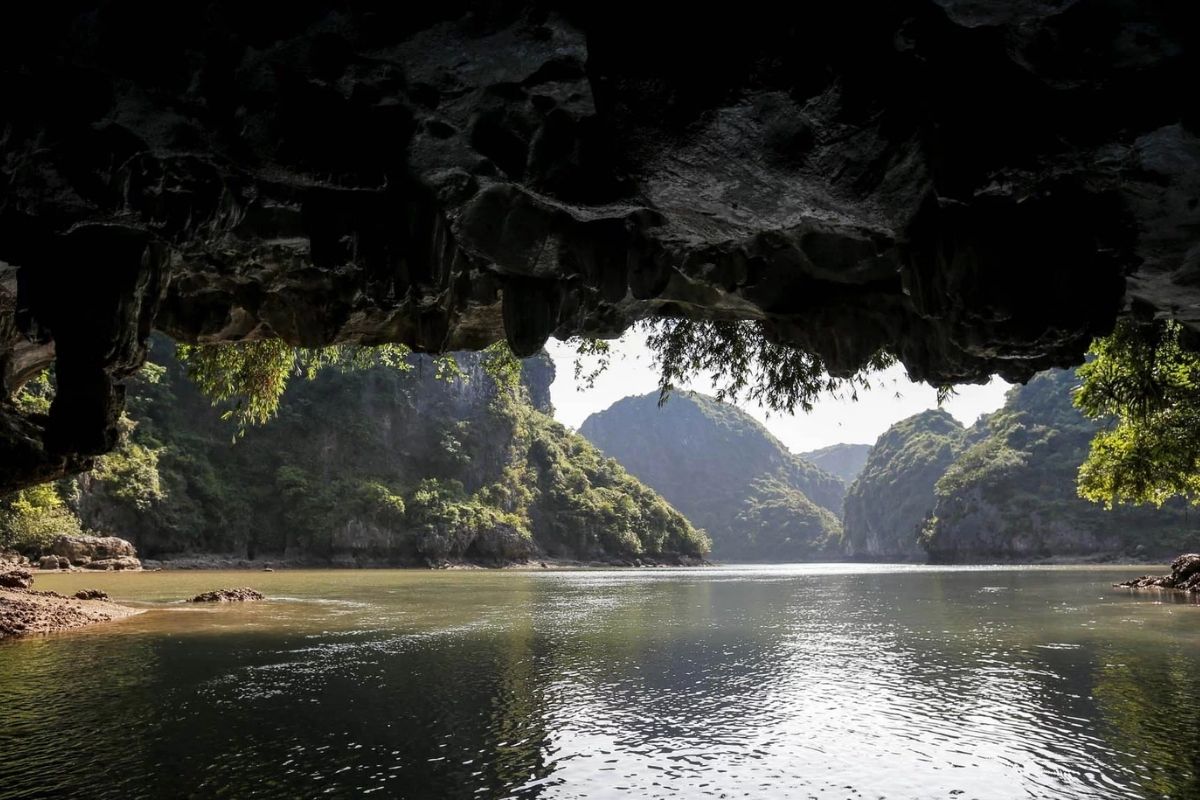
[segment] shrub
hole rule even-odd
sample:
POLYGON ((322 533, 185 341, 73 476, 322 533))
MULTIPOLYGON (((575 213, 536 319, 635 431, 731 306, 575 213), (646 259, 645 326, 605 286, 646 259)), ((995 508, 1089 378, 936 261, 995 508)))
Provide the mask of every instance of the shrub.
POLYGON ((11 548, 28 555, 36 555, 55 538, 60 535, 80 535, 82 531, 79 521, 66 505, 54 484, 43 484, 19 491, 0 502, 0 548, 11 548))

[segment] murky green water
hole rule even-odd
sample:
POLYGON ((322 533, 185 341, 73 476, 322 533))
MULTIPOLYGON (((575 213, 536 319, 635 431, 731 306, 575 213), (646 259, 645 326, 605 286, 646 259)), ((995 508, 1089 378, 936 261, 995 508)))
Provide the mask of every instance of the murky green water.
POLYGON ((1109 582, 1145 570, 1080 568, 991 570, 815 565, 810 566, 589 572, 395 572, 158 573, 43 577, 37 585, 62 591, 94 586, 152 609, 140 617, 86 631, 0 644, 0 798, 277 797, 378 797, 961 798, 1199 797, 1200 783, 1200 606, 1110 589, 1109 582), (273 598, 262 604, 196 608, 171 601, 214 587, 250 584, 273 598))

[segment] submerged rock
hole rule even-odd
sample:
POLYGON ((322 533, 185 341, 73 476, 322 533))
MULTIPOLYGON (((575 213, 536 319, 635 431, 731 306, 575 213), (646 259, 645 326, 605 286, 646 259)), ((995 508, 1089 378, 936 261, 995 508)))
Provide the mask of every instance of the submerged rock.
POLYGON ((29 589, 32 585, 33 579, 32 575, 28 570, 19 568, 0 571, 0 588, 21 589, 29 589))
POLYGON ((1200 593, 1200 554, 1192 553, 1178 556, 1171 564, 1171 574, 1162 576, 1155 576, 1147 575, 1127 581, 1113 584, 1117 587, 1132 588, 1163 588, 1194 593, 1200 593))
POLYGON ((266 597, 261 593, 251 588, 245 587, 226 588, 203 593, 192 598, 187 602, 198 603, 223 602, 238 602, 262 600, 266 597))
POLYGON ((108 600, 109 596, 106 592, 96 589, 85 589, 76 592, 73 597, 80 600, 108 600))

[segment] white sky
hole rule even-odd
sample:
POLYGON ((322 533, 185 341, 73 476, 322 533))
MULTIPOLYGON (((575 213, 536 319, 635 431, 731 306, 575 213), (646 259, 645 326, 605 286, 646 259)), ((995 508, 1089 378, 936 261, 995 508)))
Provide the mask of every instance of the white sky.
MULTIPOLYGON (((817 402, 812 412, 787 415, 769 412, 760 406, 741 404, 743 409, 759 420, 793 452, 802 452, 841 442, 871 444, 893 423, 924 410, 937 407, 935 390, 928 385, 910 383, 902 367, 896 366, 876 377, 884 386, 860 393, 857 401, 825 397, 817 402)), ((612 342, 613 356, 611 364, 590 389, 578 385, 574 378, 575 351, 569 344, 552 339, 546 346, 556 365, 557 376, 550 390, 556 419, 576 430, 591 413, 605 409, 621 398, 657 391, 657 373, 643 333, 634 331, 612 342)), ((993 411, 1001 406, 1009 384, 994 378, 991 383, 981 386, 963 386, 943 407, 965 425, 970 425, 982 414, 993 411)), ((707 377, 683 387, 712 395, 715 391, 707 377)))

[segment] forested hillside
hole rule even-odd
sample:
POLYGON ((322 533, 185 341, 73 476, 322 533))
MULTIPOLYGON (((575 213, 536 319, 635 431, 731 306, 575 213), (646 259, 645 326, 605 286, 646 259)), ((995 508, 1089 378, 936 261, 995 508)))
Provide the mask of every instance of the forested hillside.
POLYGON ((1011 390, 1002 409, 982 419, 968 434, 965 448, 937 483, 931 515, 923 533, 923 543, 932 560, 956 562, 1050 558, 1130 557, 1137 556, 1169 558, 1200 545, 1196 523, 1180 500, 1159 508, 1118 506, 1111 511, 1077 496, 1076 478, 1099 424, 1085 418, 1072 403, 1071 392, 1079 383, 1073 370, 1050 370, 1011 390))
POLYGON ((847 554, 854 557, 915 559, 959 563, 1003 561, 1165 558, 1200 547, 1197 524, 1182 501, 1169 502, 1161 508, 1122 506, 1109 510, 1077 496, 1077 474, 1100 423, 1087 419, 1072 403, 1072 392, 1079 382, 1073 370, 1050 370, 1009 391, 1004 406, 965 430, 945 411, 927 411, 894 425, 877 442, 860 477, 848 492, 844 519, 847 554))
POLYGON ((586 419, 579 432, 658 492, 694 524, 706 530, 713 541, 713 557, 723 560, 785 561, 836 558, 842 550, 842 534, 839 522, 844 486, 840 480, 790 452, 758 422, 736 407, 693 392, 677 392, 660 408, 657 394, 627 397, 586 419))
POLYGON ((545 356, 525 361, 522 368, 486 369, 487 355, 462 355, 448 361, 414 355, 390 364, 370 359, 323 369, 311 380, 291 380, 275 418, 237 438, 238 429, 196 390, 166 339, 154 339, 150 363, 129 386, 128 441, 118 452, 102 458, 91 473, 55 486, 42 486, 9 499, 0 515, 0 536, 28 549, 57 530, 83 527, 132 539, 146 558, 167 558, 193 553, 222 553, 316 563, 377 564, 431 564, 462 560, 494 564, 543 557, 628 561, 697 559, 707 551, 707 541, 678 512, 579 436, 568 431, 546 414, 553 367, 545 356))
POLYGON ((885 560, 925 560, 925 553, 919 541, 922 525, 934 502, 935 485, 960 451, 965 433, 961 425, 944 410, 929 410, 898 422, 882 435, 872 449, 862 471, 847 493, 844 515, 846 553, 850 557, 885 560))

